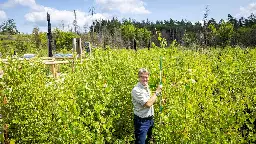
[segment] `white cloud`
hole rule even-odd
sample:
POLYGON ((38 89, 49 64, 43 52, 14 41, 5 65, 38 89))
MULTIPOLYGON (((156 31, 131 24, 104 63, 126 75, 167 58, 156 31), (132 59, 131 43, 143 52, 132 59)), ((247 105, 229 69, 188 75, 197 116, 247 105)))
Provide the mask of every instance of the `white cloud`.
POLYGON ((42 6, 36 4, 35 0, 8 0, 8 1, 2 4, 1 3, 1 7, 5 8, 9 8, 14 7, 18 5, 19 5, 31 8, 33 10, 37 10, 35 11, 40 10, 44 9, 43 8, 42 6))
POLYGON ((96 0, 96 2, 103 10, 108 11, 114 11, 116 10, 124 14, 126 13, 139 14, 148 14, 151 12, 145 8, 145 3, 141 0, 96 0))
MULTIPOLYGON (((52 30, 56 27, 60 27, 60 26, 63 22, 66 30, 69 28, 73 27, 73 22, 75 18, 74 15, 74 11, 60 10, 50 7, 46 7, 42 5, 38 5, 35 0, 8 0, 8 1, 0 5, 0 7, 5 8, 12 8, 18 5, 25 6, 23 7, 28 7, 31 11, 24 16, 27 24, 35 26, 38 26, 41 30, 42 31, 46 31, 47 29, 47 12, 50 14, 51 18, 52 30)), ((76 10, 77 20, 77 25, 81 28, 85 27, 83 26, 85 25, 89 26, 92 24, 92 20, 101 19, 109 19, 111 18, 109 14, 103 13, 97 13, 92 16, 94 17, 91 16, 87 13, 80 11, 76 10)), ((1 16, 1 10, 0 12, 0 18, 1 16)))
MULTIPOLYGON (((52 8, 46 7, 45 6, 43 11, 37 11, 28 13, 25 15, 25 19, 29 22, 35 23, 41 26, 45 26, 47 23, 46 19, 47 13, 47 12, 50 14, 51 18, 51 23, 54 28, 62 23, 64 23, 67 28, 67 25, 72 26, 73 26, 73 22, 75 18, 74 16, 74 12, 73 11, 59 10, 52 8)), ((93 17, 91 16, 87 13, 80 11, 76 11, 77 20, 77 24, 79 27, 83 27, 86 24, 91 26, 92 20, 99 19, 109 19, 110 17, 110 15, 102 13, 103 14, 98 13, 93 15, 93 17)))
POLYGON ((252 3, 250 4, 246 7, 240 7, 240 12, 235 16, 238 17, 243 17, 241 16, 246 17, 247 17, 251 15, 252 13, 255 14, 256 14, 256 3, 252 3))
POLYGON ((7 16, 5 12, 1 10, 0 11, 0 20, 3 20, 7 18, 7 16))

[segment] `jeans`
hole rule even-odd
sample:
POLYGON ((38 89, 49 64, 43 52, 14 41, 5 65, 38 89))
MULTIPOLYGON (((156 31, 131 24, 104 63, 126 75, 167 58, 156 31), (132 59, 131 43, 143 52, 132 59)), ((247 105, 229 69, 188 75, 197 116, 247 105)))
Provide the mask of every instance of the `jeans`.
POLYGON ((149 143, 149 140, 152 139, 152 130, 154 126, 154 122, 153 117, 151 118, 141 118, 135 115, 134 116, 134 126, 135 132, 134 130, 135 138, 135 144, 142 144, 149 143))

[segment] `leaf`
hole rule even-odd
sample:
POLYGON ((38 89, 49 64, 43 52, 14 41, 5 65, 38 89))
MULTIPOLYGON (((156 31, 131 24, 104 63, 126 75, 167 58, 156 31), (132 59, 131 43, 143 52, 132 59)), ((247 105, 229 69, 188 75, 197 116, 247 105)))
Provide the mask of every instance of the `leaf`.
POLYGON ((185 87, 186 91, 189 91, 190 87, 190 85, 186 84, 185 87))

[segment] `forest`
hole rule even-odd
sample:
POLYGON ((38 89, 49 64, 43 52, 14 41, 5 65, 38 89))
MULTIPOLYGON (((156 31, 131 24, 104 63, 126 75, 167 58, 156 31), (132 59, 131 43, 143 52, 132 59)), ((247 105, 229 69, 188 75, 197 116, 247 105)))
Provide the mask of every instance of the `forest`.
MULTIPOLYGON (((168 20, 160 20, 153 22, 148 20, 137 21, 131 18, 119 20, 118 18, 113 18, 109 20, 99 20, 93 21, 93 24, 83 30, 77 25, 74 19, 74 25, 64 32, 65 23, 63 23, 61 27, 54 28, 52 32, 53 34, 53 39, 52 44, 55 51, 66 50, 70 50, 72 47, 72 38, 82 38, 83 42, 87 41, 92 43, 93 47, 114 48, 118 48, 135 49, 134 45, 138 48, 165 47, 172 45, 179 45, 191 49, 195 49, 211 47, 219 47, 223 48, 230 47, 254 48, 256 44, 255 40, 256 34, 256 18, 254 14, 252 14, 248 17, 241 17, 238 19, 229 14, 226 19, 222 19, 218 21, 208 16, 209 9, 207 7, 201 22, 193 23, 187 20, 178 21, 171 18, 168 20)), ((3 54, 11 54, 15 51, 20 53, 35 52, 30 48, 35 48, 35 51, 47 50, 47 32, 41 32, 38 27, 33 28, 31 34, 25 34, 18 31, 15 21, 12 19, 8 19, 0 24, 0 32, 1 44, 0 49, 3 54)))

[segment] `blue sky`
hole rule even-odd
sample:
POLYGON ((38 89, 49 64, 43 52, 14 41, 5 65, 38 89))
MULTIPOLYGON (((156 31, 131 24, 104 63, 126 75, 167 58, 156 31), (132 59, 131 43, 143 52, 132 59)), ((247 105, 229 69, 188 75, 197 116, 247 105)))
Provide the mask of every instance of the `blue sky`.
POLYGON ((206 5, 209 5, 210 12, 209 13, 209 18, 214 18, 218 21, 221 19, 227 19, 227 15, 230 14, 235 17, 239 18, 242 16, 246 17, 252 13, 256 14, 256 1, 250 0, 0 0, 0 23, 10 18, 14 19, 17 25, 18 30, 25 33, 31 33, 34 27, 39 27, 40 31, 47 31, 46 11, 50 13, 53 27, 63 28, 60 24, 64 23, 64 30, 71 29, 74 18, 73 10, 76 10, 78 25, 82 31, 85 25, 87 28, 92 22, 92 20, 99 19, 110 19, 114 16, 120 19, 125 18, 130 18, 135 19, 138 21, 149 19, 150 21, 163 20, 169 20, 170 18, 177 20, 185 19, 193 22, 202 21, 206 5), (89 13, 89 9, 93 7, 95 8, 95 13, 92 17, 89 13))

